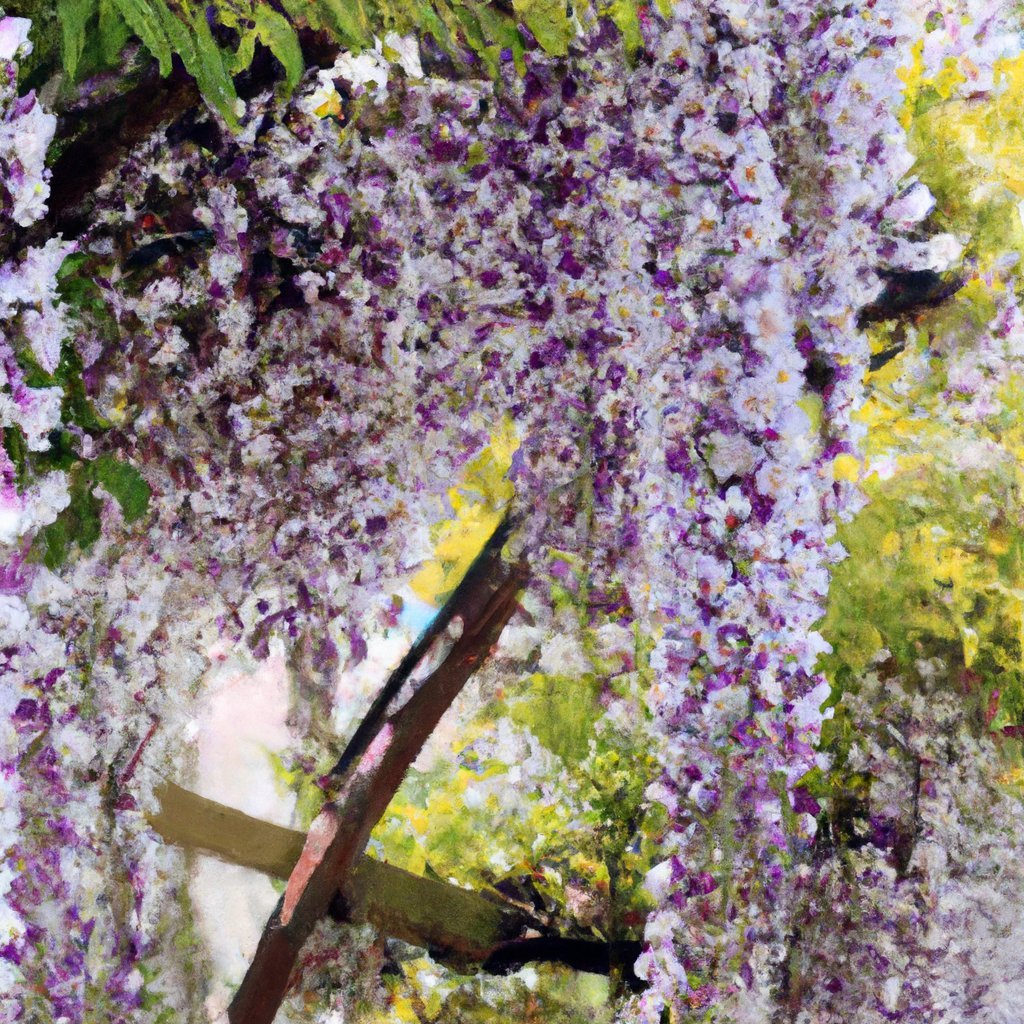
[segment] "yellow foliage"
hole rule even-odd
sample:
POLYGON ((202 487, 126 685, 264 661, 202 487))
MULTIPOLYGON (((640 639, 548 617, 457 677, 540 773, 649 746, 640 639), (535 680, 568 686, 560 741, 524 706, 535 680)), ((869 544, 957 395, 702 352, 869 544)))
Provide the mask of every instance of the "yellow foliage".
POLYGON ((996 88, 992 97, 982 104, 959 101, 943 114, 942 123, 949 135, 959 141, 971 159, 985 167, 1017 195, 1024 195, 1024 123, 1022 116, 1024 97, 1024 57, 998 60, 995 65, 996 88))
POLYGON ((949 99, 959 85, 965 83, 968 79, 961 69, 955 57, 947 57, 942 69, 933 81, 933 86, 938 94, 944 99, 949 99))
POLYGON ((849 455, 834 461, 836 479, 859 480, 871 500, 866 510, 841 533, 853 557, 837 570, 826 635, 837 643, 837 660, 860 672, 883 645, 911 670, 917 659, 933 652, 948 660, 958 646, 963 667, 972 669, 1001 693, 998 724, 1017 719, 1024 669, 1024 575, 1019 495, 1024 491, 1024 413, 1020 380, 1004 381, 999 414, 973 420, 958 417, 946 372, 953 354, 971 346, 994 316, 1010 282, 1006 270, 1009 254, 1024 250, 1019 202, 1024 192, 1024 56, 995 63, 995 87, 984 97, 961 98, 960 87, 977 79, 978 70, 966 57, 948 61, 936 75, 926 73, 923 42, 914 47, 910 64, 897 73, 906 90, 902 121, 918 159, 915 172, 937 198, 930 228, 951 231, 968 246, 962 268, 969 277, 954 299, 894 328, 883 325, 870 329, 873 352, 900 346, 902 352, 866 378, 867 400, 856 416, 866 428, 863 471, 849 455))
POLYGON ((985 212, 998 223, 972 232, 971 246, 982 270, 991 266, 995 258, 1007 251, 1020 248, 1023 227, 1016 205, 1024 192, 1024 55, 999 60, 994 63, 994 86, 983 101, 957 96, 956 88, 977 76, 977 70, 968 58, 950 59, 938 75, 927 79, 920 47, 915 47, 912 64, 898 73, 905 86, 905 103, 901 119, 919 153, 919 171, 944 205, 943 213, 962 231, 971 227, 968 221, 985 212))
POLYGON ((902 547, 901 538, 899 533, 895 531, 890 531, 884 538, 881 550, 883 556, 889 558, 894 557, 899 555, 902 547))
POLYGON ((467 464, 461 481, 449 490, 448 495, 454 516, 440 523, 433 531, 434 555, 414 577, 411 586, 417 596, 428 603, 439 604, 458 583, 489 537, 500 523, 505 507, 514 495, 514 487, 507 477, 514 453, 519 448, 519 440, 511 420, 507 419, 491 437, 490 444, 467 464))
POLYGON ((324 793, 315 783, 319 773, 309 774, 300 767, 287 768, 281 756, 267 748, 265 752, 273 773, 275 781, 282 795, 291 791, 296 794, 295 816, 299 827, 308 828, 319 811, 323 803, 324 793))
POLYGON ((900 119, 904 129, 908 129, 912 122, 916 103, 925 82, 925 67, 923 57, 924 39, 915 43, 912 50, 912 64, 908 67, 896 70, 897 77, 904 85, 905 105, 901 112, 900 119))
POLYGON ((833 473, 836 480, 843 480, 855 482, 859 479, 861 464, 859 460, 853 456, 848 454, 844 454, 836 457, 833 462, 833 473))
POLYGON ((818 394, 812 392, 804 395, 797 403, 798 405, 807 416, 811 425, 812 432, 816 434, 820 432, 823 419, 823 404, 821 398, 818 394))

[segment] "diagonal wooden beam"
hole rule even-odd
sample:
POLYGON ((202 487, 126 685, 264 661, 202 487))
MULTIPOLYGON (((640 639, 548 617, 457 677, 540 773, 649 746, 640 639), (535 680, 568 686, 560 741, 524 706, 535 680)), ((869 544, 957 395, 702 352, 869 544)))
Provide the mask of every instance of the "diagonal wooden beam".
POLYGON ((382 816, 409 768, 444 714, 478 666, 484 661, 517 607, 518 597, 527 577, 523 561, 510 568, 498 559, 493 578, 483 580, 481 596, 487 599, 463 616, 463 631, 439 666, 430 673, 402 706, 382 719, 374 736, 343 777, 336 797, 326 803, 313 823, 282 898, 266 926, 253 960, 228 1010, 229 1024, 272 1024, 300 952, 318 920, 327 912, 338 889, 345 886, 377 820, 382 816))
MULTIPOLYGON (((581 971, 606 975, 619 970, 628 986, 637 991, 642 985, 631 968, 641 951, 640 941, 606 941, 547 934, 544 922, 495 893, 476 892, 420 876, 363 855, 353 870, 339 900, 331 906, 332 915, 353 923, 370 922, 382 934, 428 949, 432 957, 459 970, 473 969, 496 974, 508 973, 532 962, 556 963, 581 971)), ((150 826, 168 843, 202 851, 226 861, 287 880, 302 850, 306 836, 301 832, 262 821, 167 782, 155 790, 160 809, 146 816, 150 826)))
MULTIPOLYGON (((522 909, 491 896, 416 875, 394 866, 362 855, 340 891, 344 919, 356 923, 370 922, 383 934, 428 949, 435 957, 458 967, 490 960, 511 940, 523 939, 541 930, 542 924, 522 909)), ((306 836, 302 832, 268 823, 188 791, 172 783, 165 783, 155 791, 160 810, 146 816, 151 827, 168 843, 206 852, 226 861, 253 869, 286 880, 301 855, 306 836)))
POLYGON ((491 535, 457 586, 425 628, 387 680, 347 744, 330 774, 339 780, 364 753, 383 726, 388 709, 441 635, 456 617, 472 618, 489 599, 496 579, 500 579, 505 570, 502 563, 501 553, 515 526, 512 516, 506 515, 491 535))

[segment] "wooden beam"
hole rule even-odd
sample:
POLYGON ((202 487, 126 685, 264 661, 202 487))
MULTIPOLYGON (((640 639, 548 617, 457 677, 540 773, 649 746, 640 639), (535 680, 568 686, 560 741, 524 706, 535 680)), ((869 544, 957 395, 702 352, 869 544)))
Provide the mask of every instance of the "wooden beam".
MULTIPOLYGON (((457 966, 484 963, 509 941, 537 933, 542 924, 520 908, 493 897, 415 875, 400 868, 363 855, 342 888, 339 906, 346 921, 372 924, 383 934, 428 949, 436 958, 457 966)), ((230 863, 248 867, 277 878, 287 879, 301 854, 306 838, 302 832, 265 822, 188 791, 170 782, 155 790, 160 810, 146 816, 149 823, 165 842, 205 852, 230 863)))
MULTIPOLYGON (((480 893, 420 876, 364 855, 358 862, 338 900, 331 905, 336 918, 354 923, 371 923, 382 934, 427 949, 432 957, 458 970, 505 974, 532 962, 550 962, 585 972, 603 974, 620 971, 625 983, 634 991, 644 987, 632 970, 643 944, 633 940, 607 942, 545 933, 546 925, 521 907, 507 902, 500 894, 480 893)), ((301 853, 306 838, 302 832, 266 822, 166 782, 154 791, 161 806, 146 819, 165 842, 210 854, 226 862, 250 868, 286 880, 301 853)))

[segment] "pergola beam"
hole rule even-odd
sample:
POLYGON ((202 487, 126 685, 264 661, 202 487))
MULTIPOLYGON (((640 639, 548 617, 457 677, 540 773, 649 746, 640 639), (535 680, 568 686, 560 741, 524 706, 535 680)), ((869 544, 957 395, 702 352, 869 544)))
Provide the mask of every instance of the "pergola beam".
MULTIPOLYGON (((341 898, 334 905, 342 918, 352 923, 372 923, 381 933, 427 949, 438 958, 458 965, 484 963, 507 941, 538 934, 543 925, 523 909, 494 897, 420 876, 363 855, 339 892, 341 898)), ((197 850, 280 879, 288 878, 302 851, 306 837, 302 832, 269 823, 188 791, 170 782, 155 790, 160 810, 146 817, 152 827, 167 843, 197 850)))

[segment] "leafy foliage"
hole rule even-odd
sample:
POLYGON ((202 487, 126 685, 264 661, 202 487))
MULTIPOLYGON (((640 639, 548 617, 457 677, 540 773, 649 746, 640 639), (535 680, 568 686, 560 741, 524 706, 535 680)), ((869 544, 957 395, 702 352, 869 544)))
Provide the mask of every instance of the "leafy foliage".
MULTIPOLYGON (((118 67, 126 42, 134 37, 158 64, 162 75, 169 75, 175 56, 194 79, 207 100, 231 126, 237 127, 237 95, 232 77, 250 68, 258 45, 267 48, 282 66, 288 93, 297 85, 305 66, 300 37, 302 30, 327 33, 340 47, 359 52, 390 31, 428 36, 467 74, 482 64, 488 75, 497 76, 504 53, 512 55, 518 66, 531 37, 548 54, 566 56, 577 26, 598 16, 609 17, 620 30, 628 53, 641 49, 640 5, 634 0, 613 0, 594 4, 587 0, 515 0, 511 3, 486 0, 283 0, 278 4, 257 0, 218 0, 209 6, 192 0, 56 0, 56 24, 30 1, 11 4, 12 10, 34 18, 37 53, 34 64, 49 67, 60 63, 71 81, 78 81, 97 71, 118 67)), ((659 0, 658 9, 664 14, 671 8, 670 0, 659 0)))
POLYGON ((135 468, 108 455, 104 455, 94 461, 77 463, 72 466, 69 505, 54 522, 40 532, 36 544, 44 562, 52 570, 63 563, 73 544, 86 550, 100 537, 102 504, 94 492, 98 485, 114 497, 120 507, 125 522, 130 523, 142 517, 148 508, 150 489, 135 468))
MULTIPOLYGON (((41 530, 33 548, 51 570, 61 564, 74 546, 87 550, 100 536, 102 503, 94 494, 95 487, 102 487, 119 505, 126 524, 142 519, 148 509, 150 489, 137 469, 108 453, 92 459, 83 456, 80 436, 100 437, 111 425, 97 411, 87 393, 81 357, 71 342, 63 343, 60 362, 52 374, 43 370, 26 349, 17 352, 26 385, 33 388, 61 387, 63 395, 61 406, 62 420, 70 429, 53 430, 47 451, 30 452, 17 425, 4 429, 4 445, 22 483, 52 470, 70 473, 70 502, 53 523, 41 530)), ((94 280, 80 272, 86 260, 81 254, 66 258, 58 274, 58 291, 72 318, 101 335, 114 329, 101 293, 94 280)))
POLYGON ((816 776, 807 783, 817 794, 847 800, 870 789, 871 779, 850 769, 845 756, 858 737, 842 695, 859 691, 862 679, 883 659, 885 672, 920 688, 932 685, 936 673, 966 707, 977 728, 1001 736, 1007 760, 1019 759, 1017 736, 1024 714, 1024 535, 1021 464, 1024 441, 1021 366, 1011 358, 991 365, 989 380, 963 382, 958 368, 968 362, 984 369, 992 354, 983 347, 998 330, 1000 311, 1014 307, 1021 295, 1011 271, 1024 244, 1018 155, 1024 127, 1019 114, 1024 60, 997 61, 997 87, 985 101, 957 99, 950 90, 964 75, 951 63, 938 78, 925 79, 918 63, 907 70, 906 124, 917 156, 916 173, 937 199, 929 220, 936 229, 951 231, 964 242, 968 281, 953 300, 919 314, 911 324, 891 322, 874 327, 871 339, 875 351, 898 350, 896 358, 868 377, 868 400, 858 416, 867 431, 862 447, 864 464, 852 469, 868 499, 867 507, 838 533, 850 556, 833 572, 828 615, 821 630, 834 648, 823 664, 833 687, 834 718, 825 724, 822 743, 836 758, 829 783, 816 776))

